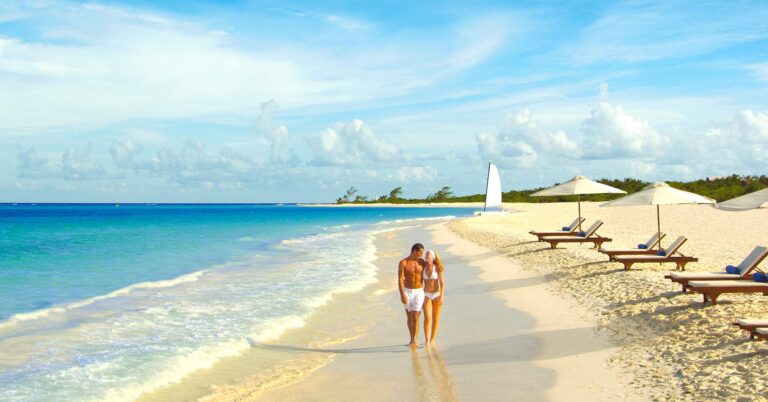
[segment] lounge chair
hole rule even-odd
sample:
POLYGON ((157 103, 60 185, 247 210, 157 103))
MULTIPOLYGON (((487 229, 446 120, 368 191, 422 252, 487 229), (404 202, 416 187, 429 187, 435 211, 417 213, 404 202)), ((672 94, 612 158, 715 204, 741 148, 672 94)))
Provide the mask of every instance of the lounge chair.
POLYGON ((562 228, 562 231, 553 231, 549 232, 537 231, 530 231, 529 233, 533 235, 537 236, 539 242, 543 236, 577 236, 578 234, 577 228, 586 220, 582 217, 578 217, 568 226, 562 228))
POLYGON ((750 332, 750 339, 755 339, 757 334, 757 330, 763 328, 763 329, 768 328, 768 319, 739 319, 732 324, 738 327, 743 330, 750 332))
POLYGON ((736 266, 727 266, 725 271, 717 272, 672 272, 665 276, 665 278, 681 285, 683 293, 687 291, 687 286, 690 281, 705 280, 703 281, 718 280, 748 280, 752 278, 752 271, 759 270, 757 267, 768 255, 768 247, 759 246, 754 248, 740 264, 736 266))
POLYGON ((599 249, 598 252, 605 254, 609 257, 609 261, 613 260, 614 256, 621 255, 648 255, 655 254, 658 250, 652 249, 667 235, 664 233, 659 234, 657 231, 646 243, 640 243, 636 249, 619 249, 613 250, 603 249, 599 249))
POLYGON ((596 234, 596 232, 603 224, 603 222, 598 220, 589 227, 586 232, 580 232, 575 236, 543 236, 540 241, 548 242, 553 250, 560 243, 594 243, 594 248, 600 248, 604 242, 609 242, 613 240, 596 234))
POLYGON ((688 240, 684 236, 680 236, 667 248, 660 251, 656 251, 657 254, 651 255, 643 255, 615 256, 613 259, 614 262, 618 262, 624 265, 624 269, 628 271, 631 269, 632 265, 639 263, 666 263, 671 262, 675 263, 678 270, 685 270, 685 265, 690 262, 695 262, 699 259, 692 257, 686 256, 679 252, 679 248, 688 240))
POLYGON ((758 339, 768 339, 768 328, 758 328, 757 330, 756 328, 755 334, 758 339))
POLYGON ((693 293, 701 293, 703 296, 703 302, 711 301, 712 305, 716 305, 718 297, 722 294, 727 293, 761 293, 765 296, 768 296, 768 275, 761 273, 754 273, 752 280, 730 280, 708 281, 692 281, 688 282, 688 290, 693 293))

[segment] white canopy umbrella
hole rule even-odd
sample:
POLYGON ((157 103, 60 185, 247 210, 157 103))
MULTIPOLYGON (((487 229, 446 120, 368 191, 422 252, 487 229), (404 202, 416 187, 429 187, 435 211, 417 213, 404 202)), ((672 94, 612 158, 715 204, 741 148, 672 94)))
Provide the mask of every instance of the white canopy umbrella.
MULTIPOLYGON (((581 220, 580 195, 593 194, 626 194, 626 191, 621 190, 595 181, 589 179, 585 176, 576 176, 567 182, 531 194, 531 196, 560 196, 577 195, 579 221, 581 220)), ((579 230, 581 230, 581 225, 579 222, 579 230)))
POLYGON ((768 208, 768 188, 762 190, 756 191, 715 205, 719 209, 729 211, 741 211, 759 208, 768 208))
MULTIPOLYGON (((600 207, 617 206, 648 205, 657 205, 657 225, 658 235, 661 236, 660 223, 660 205, 685 204, 714 204, 715 200, 693 193, 676 189, 663 182, 657 182, 646 187, 645 189, 618 199, 604 203, 600 207)), ((659 242, 659 249, 661 249, 661 242, 659 242)))

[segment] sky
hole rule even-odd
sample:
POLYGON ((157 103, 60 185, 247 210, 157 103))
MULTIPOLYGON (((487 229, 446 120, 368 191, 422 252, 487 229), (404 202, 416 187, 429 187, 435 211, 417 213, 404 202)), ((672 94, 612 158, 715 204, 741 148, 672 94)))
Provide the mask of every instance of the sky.
POLYGON ((422 197, 449 185, 456 194, 483 193, 488 160, 499 165, 503 191, 548 186, 581 174, 594 178, 636 178, 649 181, 684 180, 735 174, 768 174, 768 3, 764 1, 567 1, 464 2, 230 1, 9 1, 0 2, 0 202, 332 202, 352 186, 373 199, 401 186, 406 197, 422 197))

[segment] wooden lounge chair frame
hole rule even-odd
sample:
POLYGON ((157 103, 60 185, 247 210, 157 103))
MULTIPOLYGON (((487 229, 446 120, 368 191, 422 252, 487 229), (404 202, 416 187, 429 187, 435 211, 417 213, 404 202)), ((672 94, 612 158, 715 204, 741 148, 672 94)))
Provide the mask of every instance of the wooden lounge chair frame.
POLYGON ((655 233, 651 239, 644 244, 648 247, 645 249, 641 249, 639 248, 635 249, 613 250, 609 250, 600 248, 598 252, 608 255, 609 261, 613 260, 615 256, 620 255, 650 255, 655 253, 659 250, 653 248, 667 235, 662 232, 661 234, 655 233))
POLYGON ((585 236, 561 236, 541 237, 542 241, 550 243, 551 249, 555 249, 559 243, 593 243, 595 248, 601 248, 603 243, 612 241, 612 239, 598 235, 596 231, 603 225, 603 221, 598 220, 585 232, 585 236))
POLYGON ((614 262, 618 262, 624 265, 625 271, 629 271, 634 264, 641 263, 662 263, 675 262, 677 271, 678 270, 684 271, 687 264, 691 262, 696 262, 699 260, 694 257, 686 256, 679 252, 679 248, 687 241, 687 237, 679 236, 666 251, 668 251, 669 255, 655 257, 651 255, 631 256, 615 256, 613 259, 614 262))
MULTIPOLYGON (((768 248, 760 246, 752 250, 738 266, 743 273, 737 277, 736 274, 727 274, 723 273, 722 277, 695 277, 695 274, 688 277, 676 277, 670 274, 665 276, 665 278, 681 285, 683 294, 688 291, 688 283, 691 281, 707 281, 730 280, 751 280, 753 271, 763 272, 758 268, 757 268, 768 255, 768 248)), ((708 274, 721 274, 719 273, 705 273, 708 274)))
POLYGON ((579 225, 583 224, 585 220, 583 217, 578 217, 567 227, 571 228, 570 231, 554 231, 548 232, 530 231, 529 233, 538 237, 538 241, 542 241, 542 237, 547 236, 578 236, 579 233, 577 229, 578 229, 579 225))
POLYGON ((764 328, 768 328, 768 320, 760 324, 744 324, 737 321, 732 323, 732 325, 737 327, 742 330, 749 332, 750 336, 750 339, 755 340, 758 334, 756 329, 764 328))
POLYGON ((743 281, 755 283, 753 286, 728 286, 727 282, 723 281, 725 285, 716 287, 712 286, 703 287, 701 286, 696 286, 696 281, 691 281, 688 285, 689 292, 700 293, 703 295, 703 303, 710 301, 712 305, 716 305, 719 296, 726 293, 740 293, 744 294, 749 293, 761 293, 765 296, 768 296, 768 284, 760 282, 748 281, 743 281))

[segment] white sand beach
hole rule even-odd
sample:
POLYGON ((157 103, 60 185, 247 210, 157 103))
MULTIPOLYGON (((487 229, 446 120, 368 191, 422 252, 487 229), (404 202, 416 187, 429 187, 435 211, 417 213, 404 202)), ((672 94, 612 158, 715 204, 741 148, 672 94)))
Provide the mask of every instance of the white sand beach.
MULTIPOLYGON (((740 295, 728 294, 721 297, 717 306, 702 305, 702 295, 682 294, 679 286, 664 279, 663 274, 674 268, 674 264, 643 264, 626 273, 621 264, 607 262, 607 258, 586 246, 562 245, 558 250, 549 250, 549 244, 535 242, 535 237, 526 233, 531 229, 555 230, 571 221, 576 215, 576 204, 515 204, 509 206, 523 212, 502 217, 482 217, 452 222, 449 226, 464 237, 503 253, 528 271, 545 278, 551 291, 570 296, 598 318, 600 326, 620 348, 611 358, 612 364, 634 374, 634 387, 649 391, 655 398, 689 400, 766 400, 768 389, 762 370, 768 351, 764 342, 750 341, 746 335, 731 325, 737 318, 768 317, 767 299, 759 294, 740 295)), ((734 213, 721 211, 708 206, 680 205, 661 207, 662 230, 668 234, 665 245, 681 234, 689 239, 682 249, 686 255, 698 257, 699 262, 688 265, 688 271, 721 272, 727 264, 738 264, 755 246, 768 244, 768 214, 765 209, 734 213)), ((605 248, 631 247, 648 239, 656 229, 655 209, 649 206, 601 208, 598 203, 581 203, 588 224, 598 218, 606 223, 598 232, 615 240, 605 248)))
MULTIPOLYGON (((208 401, 257 400, 608 400, 722 400, 765 401, 768 384, 761 371, 766 355, 766 344, 753 341, 730 324, 738 318, 768 318, 767 299, 759 295, 723 295, 717 306, 702 305, 701 295, 681 294, 679 286, 662 278, 675 265, 641 264, 628 271, 586 245, 563 245, 554 250, 527 233, 531 229, 557 229, 574 219, 575 203, 506 205, 520 213, 458 219, 436 224, 423 221, 403 230, 379 234, 377 241, 378 282, 358 293, 341 295, 320 310, 304 328, 289 332, 274 342, 254 344, 253 355, 222 363, 219 367, 147 399, 162 400, 162 396, 177 395, 194 383, 197 390, 186 395, 208 401), (398 298, 395 279, 396 263, 417 240, 437 249, 445 260, 447 288, 443 317, 435 348, 408 349, 404 314, 398 298), (266 359, 274 363, 270 370, 258 370, 266 359)), ((725 265, 738 263, 754 246, 765 244, 768 222, 766 211, 725 212, 706 206, 666 206, 662 208, 662 230, 667 233, 666 245, 679 234, 689 237, 681 251, 700 260, 687 266, 689 271, 721 271, 725 265)), ((582 203, 587 225, 597 218, 606 222, 598 233, 613 238, 610 248, 631 247, 648 239, 656 228, 655 207, 599 208, 597 203, 582 203)))

